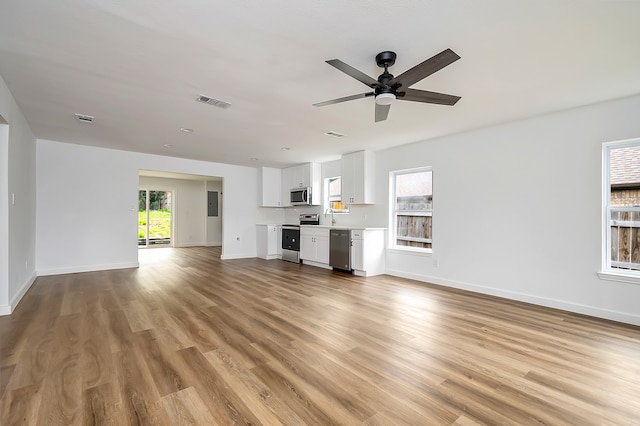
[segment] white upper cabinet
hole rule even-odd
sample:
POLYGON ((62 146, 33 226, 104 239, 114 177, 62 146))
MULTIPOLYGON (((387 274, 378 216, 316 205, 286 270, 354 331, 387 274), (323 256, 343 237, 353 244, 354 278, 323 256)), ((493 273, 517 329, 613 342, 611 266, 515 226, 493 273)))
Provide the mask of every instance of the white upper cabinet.
POLYGON ((281 202, 282 206, 286 207, 291 205, 290 202, 290 190, 292 189, 291 185, 293 178, 293 172, 292 168, 285 168, 281 170, 281 202))
POLYGON ((293 167, 292 168, 292 184, 291 188, 303 188, 311 186, 310 163, 309 163, 293 167))
POLYGON ((289 202, 290 190, 296 188, 302 188, 311 187, 312 205, 319 205, 322 203, 321 182, 321 165, 318 163, 306 163, 304 164, 282 169, 282 182, 281 189, 282 193, 281 197, 283 206, 290 206, 289 202))
POLYGON ((277 168, 261 167, 258 171, 258 205, 264 207, 282 207, 282 170, 277 168))
POLYGON ((375 160, 375 153, 365 150, 343 155, 341 161, 342 202, 346 204, 375 204, 374 198, 375 160))

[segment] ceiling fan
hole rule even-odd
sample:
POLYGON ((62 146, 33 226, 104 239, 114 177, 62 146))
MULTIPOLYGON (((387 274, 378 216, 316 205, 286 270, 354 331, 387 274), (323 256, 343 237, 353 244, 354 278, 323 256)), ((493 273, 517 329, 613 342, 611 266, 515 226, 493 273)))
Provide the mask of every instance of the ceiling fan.
POLYGON ((389 73, 388 68, 394 65, 396 58, 396 53, 389 51, 385 51, 378 54, 375 59, 378 66, 384 68, 384 72, 376 80, 338 59, 326 60, 327 63, 373 89, 373 92, 363 93, 313 104, 313 106, 319 107, 372 96, 375 96, 375 122, 383 121, 387 119, 391 104, 395 99, 409 101, 453 106, 461 97, 457 96, 409 88, 412 85, 461 58, 450 49, 446 49, 408 70, 396 77, 389 73))

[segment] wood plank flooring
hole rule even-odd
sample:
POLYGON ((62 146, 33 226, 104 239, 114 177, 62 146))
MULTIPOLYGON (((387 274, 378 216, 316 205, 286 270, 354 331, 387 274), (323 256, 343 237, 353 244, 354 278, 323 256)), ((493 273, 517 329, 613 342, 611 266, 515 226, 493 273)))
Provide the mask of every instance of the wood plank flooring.
POLYGON ((141 268, 39 277, 12 316, 0 317, 0 424, 177 425, 405 425, 640 425, 640 328, 568 313, 388 276, 364 278, 276 260, 246 259, 220 261, 217 248, 162 249, 141 251, 141 268))

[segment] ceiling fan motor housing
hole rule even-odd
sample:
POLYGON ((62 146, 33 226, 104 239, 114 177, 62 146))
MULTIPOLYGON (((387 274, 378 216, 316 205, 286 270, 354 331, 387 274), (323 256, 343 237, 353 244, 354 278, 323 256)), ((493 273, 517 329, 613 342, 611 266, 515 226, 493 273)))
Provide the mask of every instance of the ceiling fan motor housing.
POLYGON ((397 57, 395 52, 389 51, 385 51, 376 55, 376 62, 379 67, 384 68, 384 72, 378 77, 378 82, 381 84, 373 87, 376 96, 382 93, 386 93, 395 94, 397 87, 391 87, 388 83, 395 77, 390 73, 388 71, 388 67, 394 65, 397 57))
POLYGON ((386 68, 394 65, 396 60, 396 53, 391 51, 384 51, 375 56, 376 62, 378 66, 382 68, 386 68))

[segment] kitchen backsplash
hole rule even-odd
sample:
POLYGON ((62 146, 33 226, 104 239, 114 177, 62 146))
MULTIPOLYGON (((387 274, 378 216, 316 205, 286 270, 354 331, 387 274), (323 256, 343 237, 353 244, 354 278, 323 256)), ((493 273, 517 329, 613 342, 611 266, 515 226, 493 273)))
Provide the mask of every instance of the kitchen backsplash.
MULTIPOLYGON (((321 206, 309 206, 307 207, 269 208, 265 208, 259 207, 257 212, 256 223, 269 224, 281 224, 285 223, 298 224, 300 214, 316 213, 320 214, 320 225, 331 225, 331 213, 325 214, 321 206)), ((341 226, 371 226, 371 211, 374 206, 358 205, 354 205, 350 207, 350 213, 346 214, 334 214, 336 225, 341 226)))

